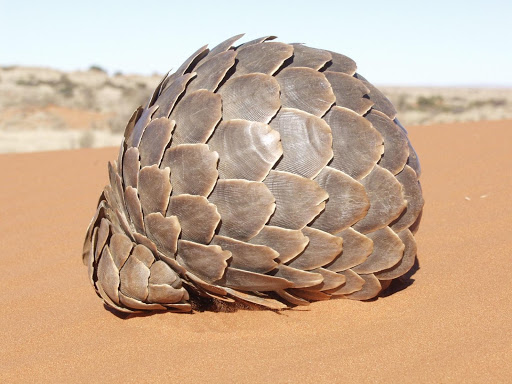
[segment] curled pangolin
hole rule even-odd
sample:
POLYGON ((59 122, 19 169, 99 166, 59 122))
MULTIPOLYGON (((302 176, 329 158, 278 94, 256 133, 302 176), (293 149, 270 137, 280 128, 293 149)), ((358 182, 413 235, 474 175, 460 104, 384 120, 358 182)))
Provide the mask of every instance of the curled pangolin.
POLYGON ((356 63, 344 55, 299 44, 285 44, 266 37, 232 47, 241 36, 234 36, 209 51, 205 46, 196 51, 175 73, 165 76, 144 107, 136 110, 127 124, 117 161, 109 165, 110 184, 105 187, 86 235, 83 259, 96 292, 108 306, 126 312, 152 310, 191 311, 194 297, 207 297, 230 302, 250 303, 276 309, 337 297, 364 300, 372 298, 412 267, 416 257, 416 244, 413 236, 422 212, 423 200, 419 181, 420 165, 405 130, 396 118, 396 110, 387 98, 356 71, 356 63))

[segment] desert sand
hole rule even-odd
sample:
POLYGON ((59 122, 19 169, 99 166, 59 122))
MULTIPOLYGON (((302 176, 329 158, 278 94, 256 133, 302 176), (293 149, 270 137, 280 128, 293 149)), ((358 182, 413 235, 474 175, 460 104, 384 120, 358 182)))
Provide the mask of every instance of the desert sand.
POLYGON ((473 123, 460 123, 410 128, 409 132, 422 162, 422 182, 426 204, 417 238, 419 249, 419 268, 409 281, 394 285, 394 292, 371 302, 333 300, 282 312, 240 310, 230 313, 203 312, 190 314, 167 313, 121 318, 106 310, 89 284, 86 269, 80 261, 83 236, 102 188, 107 181, 107 161, 116 158, 117 148, 1 155, 0 218, 1 269, 0 282, 1 328, 0 382, 171 382, 178 383, 219 382, 318 383, 351 380, 358 382, 512 383, 512 206, 510 199, 512 188, 512 121, 473 123))

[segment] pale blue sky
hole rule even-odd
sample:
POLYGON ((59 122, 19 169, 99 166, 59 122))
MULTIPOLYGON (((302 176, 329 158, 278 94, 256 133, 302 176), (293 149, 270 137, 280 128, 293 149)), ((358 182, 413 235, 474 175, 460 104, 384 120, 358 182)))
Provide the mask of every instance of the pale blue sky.
POLYGON ((512 86, 512 0, 462 1, 356 1, 269 1, 265 0, 241 1, 101 1, 92 0, 72 1, 49 0, 45 1, 0 0, 0 65, 20 65, 45 66, 68 70, 81 69, 97 64, 112 72, 139 73, 165 72, 171 68, 175 68, 197 48, 207 43, 212 47, 226 38, 242 32, 247 33, 242 41, 266 35, 277 35, 282 42, 303 42, 313 47, 329 49, 348 55, 358 63, 358 71, 375 84, 404 85, 473 85, 512 86))

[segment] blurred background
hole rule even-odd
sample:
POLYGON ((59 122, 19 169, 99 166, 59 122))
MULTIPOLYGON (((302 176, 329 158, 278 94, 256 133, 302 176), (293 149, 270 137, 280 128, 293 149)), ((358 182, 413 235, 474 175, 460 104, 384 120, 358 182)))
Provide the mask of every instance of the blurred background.
POLYGON ((367 1, 266 1, 239 2, 197 0, 193 2, 155 1, 145 3, 138 1, 0 1, 0 153, 79 148, 118 145, 127 120, 135 108, 146 101, 153 89, 168 70, 176 68, 196 49, 205 44, 211 47, 233 35, 245 33, 240 43, 265 35, 275 35, 282 42, 299 42, 345 54, 357 62, 359 72, 383 91, 397 107, 403 125, 425 125, 442 122, 512 119, 512 60, 510 18, 512 11, 511 1, 367 1))

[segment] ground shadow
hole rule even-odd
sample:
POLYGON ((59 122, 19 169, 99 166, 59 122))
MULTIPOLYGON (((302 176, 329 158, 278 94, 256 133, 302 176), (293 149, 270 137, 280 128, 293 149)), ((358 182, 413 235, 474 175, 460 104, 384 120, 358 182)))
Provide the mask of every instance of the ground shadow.
POLYGON ((416 257, 415 262, 411 269, 407 273, 400 277, 393 280, 388 288, 381 292, 378 297, 387 297, 392 295, 405 289, 414 283, 416 281, 412 277, 420 268, 418 257, 416 257))

